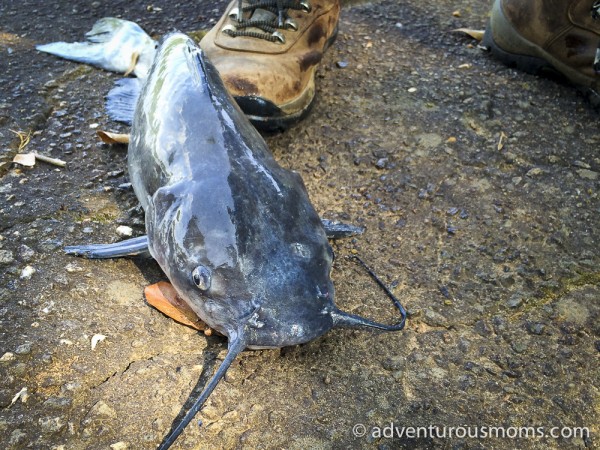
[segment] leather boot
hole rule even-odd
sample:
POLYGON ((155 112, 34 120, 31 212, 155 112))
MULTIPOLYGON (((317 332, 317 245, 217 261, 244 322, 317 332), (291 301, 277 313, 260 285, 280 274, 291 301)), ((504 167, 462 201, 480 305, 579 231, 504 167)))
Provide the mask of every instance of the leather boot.
POLYGON ((595 104, 600 104, 600 0, 495 0, 482 45, 489 48, 494 56, 507 64, 532 73, 539 73, 549 68, 560 73, 573 83, 586 89, 595 104))
POLYGON ((324 52, 335 39, 340 8, 340 0, 234 0, 228 7, 224 15, 202 40, 200 45, 220 73, 226 87, 252 122, 261 130, 280 130, 301 119, 307 114, 315 96, 315 74, 324 52))

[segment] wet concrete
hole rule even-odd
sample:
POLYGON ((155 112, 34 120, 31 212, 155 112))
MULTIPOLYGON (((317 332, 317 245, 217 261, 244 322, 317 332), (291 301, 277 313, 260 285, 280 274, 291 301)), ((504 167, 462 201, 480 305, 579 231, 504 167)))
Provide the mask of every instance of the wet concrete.
MULTIPOLYGON (((367 276, 344 256, 357 252, 374 267, 410 310, 410 320, 404 332, 392 334, 336 330, 309 344, 275 351, 246 352, 238 358, 199 416, 204 426, 190 425, 175 448, 597 448, 600 429, 599 358, 599 199, 598 116, 570 86, 512 71, 489 58, 471 39, 450 31, 459 27, 484 28, 489 2, 421 2, 411 1, 352 6, 343 10, 338 40, 325 57, 318 76, 318 99, 309 118, 286 132, 267 139, 280 164, 301 173, 317 210, 325 217, 366 226, 364 236, 334 243, 337 302, 345 309, 386 321, 395 319, 389 302, 367 276), (474 427, 589 427, 590 438, 482 439, 459 438, 443 439, 378 437, 371 427, 390 425, 405 426, 474 427), (355 437, 354 424, 365 424, 369 436, 355 437)), ((1 448, 99 449, 154 448, 188 405, 189 393, 198 392, 225 352, 225 340, 201 335, 153 310, 143 299, 143 286, 163 278, 154 262, 139 260, 87 261, 62 255, 63 244, 118 241, 116 228, 123 223, 143 234, 143 220, 132 192, 126 189, 125 150, 99 144, 95 129, 127 130, 104 116, 102 98, 119 76, 37 53, 33 43, 79 40, 97 18, 112 15, 134 20, 156 37, 176 27, 186 32, 209 28, 222 12, 225 2, 143 3, 98 1, 88 4, 11 0, 0 3, 0 424, 1 448), (67 170, 39 163, 32 170, 9 165, 20 141, 12 131, 32 132, 28 149, 67 161, 67 170), (93 335, 107 336, 91 350, 93 335), (10 404, 23 387, 28 392, 10 404)))

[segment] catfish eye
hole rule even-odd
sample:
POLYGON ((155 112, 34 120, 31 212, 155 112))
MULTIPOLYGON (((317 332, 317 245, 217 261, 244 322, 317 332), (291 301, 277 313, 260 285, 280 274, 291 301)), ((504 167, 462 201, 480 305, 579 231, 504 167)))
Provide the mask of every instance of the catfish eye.
POLYGON ((210 271, 207 267, 203 266, 197 266, 192 272, 191 276, 194 283, 199 289, 205 291, 209 289, 211 284, 211 275, 210 271))

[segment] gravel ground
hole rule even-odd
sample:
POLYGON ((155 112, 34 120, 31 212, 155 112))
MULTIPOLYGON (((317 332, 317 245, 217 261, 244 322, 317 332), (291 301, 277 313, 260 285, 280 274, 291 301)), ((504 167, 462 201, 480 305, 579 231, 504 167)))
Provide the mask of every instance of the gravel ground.
MULTIPOLYGON (((318 99, 309 118, 286 132, 266 138, 279 163, 302 174, 316 209, 325 217, 365 226, 365 235, 334 243, 337 302, 343 309, 387 321, 395 319, 390 303, 362 270, 344 256, 359 253, 405 303, 411 315, 405 332, 395 333, 336 330, 306 345, 276 350, 245 352, 235 362, 200 414, 203 426, 191 424, 174 446, 181 449, 210 448, 524 448, 599 448, 600 256, 599 141, 598 115, 571 86, 507 69, 478 48, 475 40, 451 31, 459 27, 484 28, 490 1, 421 2, 409 0, 354 5, 343 9, 338 40, 325 56, 318 77, 318 99), (460 428, 450 437, 448 427, 503 427, 508 438, 464 438, 460 428), (564 437, 512 438, 519 427, 544 427, 543 433, 563 431, 564 437), (435 426, 447 437, 409 436, 400 427, 435 426), (571 437, 578 432, 569 427, 587 427, 589 437, 571 437)), ((105 117, 102 99, 119 76, 35 52, 34 43, 79 40, 99 17, 116 16, 135 21, 156 37, 174 28, 187 32, 209 29, 223 11, 225 2, 166 2, 96 1, 88 3, 3 0, 0 7, 0 447, 10 449, 155 449, 225 355, 224 339, 204 336, 171 320, 144 303, 143 287, 164 278, 153 261, 129 259, 92 262, 63 255, 63 244, 119 241, 117 226, 126 225, 143 235, 143 220, 133 193, 127 189, 126 149, 102 145, 95 136, 96 129, 128 130, 105 117), (67 161, 66 170, 39 162, 31 169, 9 164, 21 143, 14 131, 32 132, 26 149, 67 161)))

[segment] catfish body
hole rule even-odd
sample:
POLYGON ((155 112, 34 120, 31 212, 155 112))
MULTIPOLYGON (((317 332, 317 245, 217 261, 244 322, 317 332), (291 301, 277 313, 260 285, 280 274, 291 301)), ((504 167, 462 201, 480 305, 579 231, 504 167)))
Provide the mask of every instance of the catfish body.
POLYGON ((292 345, 312 340, 334 326, 333 286, 330 276, 333 254, 319 217, 311 204, 300 176, 279 166, 273 158, 263 139, 250 124, 226 91, 215 68, 204 58, 200 49, 185 35, 174 33, 164 38, 137 104, 128 154, 129 171, 134 190, 145 211, 149 250, 180 295, 208 326, 229 337, 238 332, 242 323, 247 347, 258 348, 292 345), (194 271, 203 279, 200 288, 194 278, 194 271))

